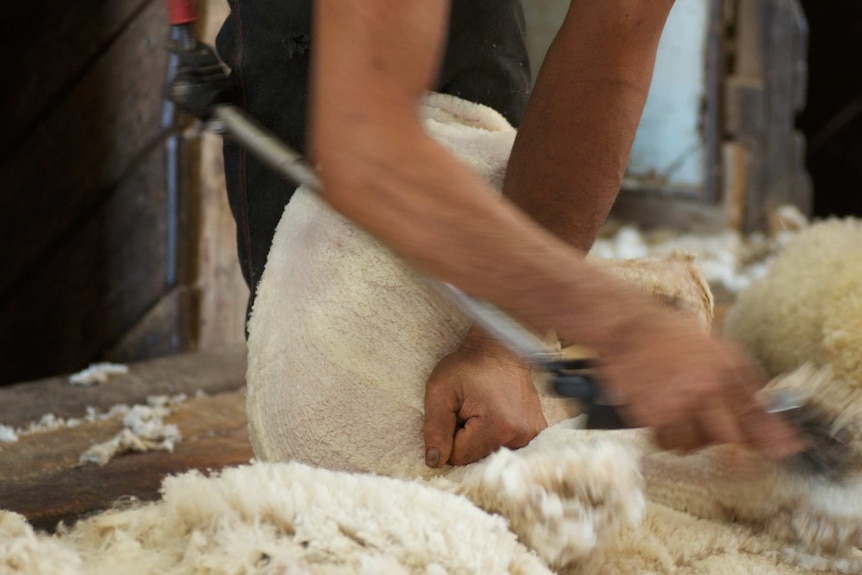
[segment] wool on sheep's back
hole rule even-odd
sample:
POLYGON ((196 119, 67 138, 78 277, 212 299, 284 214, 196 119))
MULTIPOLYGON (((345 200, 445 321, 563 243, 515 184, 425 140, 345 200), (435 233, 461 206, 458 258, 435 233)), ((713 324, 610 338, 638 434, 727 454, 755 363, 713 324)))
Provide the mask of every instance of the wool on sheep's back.
POLYGON ((791 240, 763 278, 741 293, 725 317, 724 334, 743 344, 773 377, 789 372, 810 361, 832 366, 834 377, 848 385, 862 388, 862 340, 862 272, 862 221, 854 219, 831 219, 814 224, 791 240))

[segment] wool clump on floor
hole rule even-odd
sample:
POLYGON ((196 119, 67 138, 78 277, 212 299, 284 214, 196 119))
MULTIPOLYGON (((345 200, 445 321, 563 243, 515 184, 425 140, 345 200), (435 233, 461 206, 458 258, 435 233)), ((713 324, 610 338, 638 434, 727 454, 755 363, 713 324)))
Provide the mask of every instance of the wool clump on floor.
POLYGON ((116 455, 128 452, 141 452, 157 450, 172 452, 182 437, 177 425, 164 423, 164 418, 172 413, 167 406, 169 400, 166 396, 151 398, 151 405, 134 405, 123 417, 124 428, 110 440, 92 446, 79 457, 80 464, 94 463, 104 467, 116 455))
POLYGON ((126 365, 106 362, 91 365, 87 368, 69 377, 69 383, 73 385, 88 386, 106 383, 112 375, 127 374, 129 370, 126 365))
POLYGON ((256 464, 226 470, 212 479, 195 472, 165 480, 162 501, 126 510, 110 511, 82 522, 58 537, 34 534, 19 515, 0 513, 0 572, 17 575, 36 575, 60 573, 96 575, 192 574, 204 572, 214 575, 239 573, 274 574, 349 574, 388 575, 466 573, 545 575, 552 573, 508 529, 503 518, 483 512, 461 496, 413 482, 366 475, 333 472, 296 463, 256 464), (54 569, 66 563, 66 571, 54 569))

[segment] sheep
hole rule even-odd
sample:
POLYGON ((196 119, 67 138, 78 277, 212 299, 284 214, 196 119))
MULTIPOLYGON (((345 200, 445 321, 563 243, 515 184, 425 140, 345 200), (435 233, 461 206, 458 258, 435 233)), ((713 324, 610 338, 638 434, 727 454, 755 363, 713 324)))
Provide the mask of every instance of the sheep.
MULTIPOLYGON (((249 322, 248 412, 250 437, 256 455, 264 461, 297 461, 334 470, 368 472, 409 479, 442 477, 456 483, 478 471, 458 469, 431 470, 424 466, 422 432, 424 382, 436 363, 460 343, 469 321, 377 241, 332 210, 310 191, 300 188, 285 210, 275 236, 249 322)), ((495 493, 467 488, 463 491, 482 507, 505 515, 516 534, 554 568, 587 568, 604 545, 575 530, 564 530, 568 509, 579 509, 577 500, 568 507, 564 489, 547 478, 565 476, 568 464, 561 448, 586 440, 584 432, 554 426, 574 415, 566 406, 542 396, 543 411, 552 428, 533 441, 546 447, 536 452, 524 480, 545 495, 523 501, 516 507, 493 504, 495 493), (568 534, 553 545, 542 545, 531 528, 539 517, 555 531, 568 534), (538 502, 558 498, 564 511, 550 514, 538 502), (568 555, 571 549, 587 549, 586 553, 568 555)), ((430 95, 421 109, 426 130, 492 184, 500 187, 515 131, 496 112, 448 96, 430 95)), ((665 262, 594 262, 648 293, 654 293, 707 327, 712 319, 712 297, 690 256, 678 255, 665 262)), ((647 485, 665 486, 671 491, 676 483, 684 484, 696 460, 665 459, 634 431, 617 438, 633 446, 634 459, 642 459, 647 485)), ((678 509, 719 507, 734 487, 728 481, 727 490, 700 494, 677 492, 668 501, 678 509)), ((754 492, 769 494, 769 485, 794 472, 783 467, 765 465, 754 492)), ((852 525, 834 548, 843 557, 855 543, 859 516, 844 517, 837 512, 836 525, 846 520, 852 525)), ((812 546, 814 554, 820 542, 776 532, 775 548, 787 543, 812 546)), ((625 521, 608 530, 597 524, 591 533, 603 532, 605 540, 624 531, 625 521)), ((709 451, 708 469, 721 474, 723 459, 709 451)), ((758 527, 765 508, 745 518, 758 527)), ((579 473, 572 485, 589 485, 591 478, 579 473)), ((636 517, 634 500, 618 497, 634 506, 622 515, 636 517)), ((831 525, 832 516, 826 511, 815 517, 831 525)), ((842 496, 859 493, 855 481, 842 496)), ((474 465, 480 468, 493 466, 494 458, 474 465)), ((770 537, 778 525, 770 522, 765 530, 770 537)), ((510 459, 510 466, 522 455, 520 451, 510 459)), ((787 492, 804 497, 798 489, 787 492)))
POLYGON ((725 335, 742 343, 760 362, 771 377, 791 371, 807 361, 831 367, 834 377, 847 385, 862 388, 862 220, 847 218, 821 221, 800 232, 785 248, 764 277, 742 293, 725 318, 725 335))

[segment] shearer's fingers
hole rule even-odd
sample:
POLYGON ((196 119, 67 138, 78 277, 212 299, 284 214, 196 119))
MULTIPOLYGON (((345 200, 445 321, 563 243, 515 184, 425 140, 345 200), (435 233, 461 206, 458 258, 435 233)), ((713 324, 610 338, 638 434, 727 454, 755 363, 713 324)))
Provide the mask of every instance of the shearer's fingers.
POLYGON ((706 439, 702 431, 695 420, 691 419, 669 425, 665 425, 654 428, 654 435, 656 443, 663 449, 668 450, 674 450, 689 451, 705 445, 706 439))
POLYGON ((727 400, 723 397, 717 397, 713 404, 704 408, 700 415, 699 424, 709 444, 745 444, 745 436, 727 400))
POLYGON ((430 467, 435 468, 447 464, 452 453, 458 419, 458 412, 460 408, 460 400, 458 395, 452 387, 444 384, 436 384, 429 381, 426 387, 425 402, 425 422, 423 432, 426 450, 425 457, 425 463, 430 467))
POLYGON ((745 443, 749 446, 758 450, 775 459, 779 459, 793 455, 804 450, 805 446, 797 431, 791 423, 774 414, 767 413, 765 405, 755 394, 763 380, 762 374, 756 369, 746 366, 735 370, 732 375, 739 378, 739 385, 729 388, 728 400, 738 419, 745 443))
POLYGON ((451 464, 456 465, 465 465, 479 460, 491 454, 509 440, 508 436, 504 436, 498 426, 493 425, 492 421, 486 417, 476 416, 466 420, 463 428, 459 429, 455 436, 454 448, 451 457, 451 464))

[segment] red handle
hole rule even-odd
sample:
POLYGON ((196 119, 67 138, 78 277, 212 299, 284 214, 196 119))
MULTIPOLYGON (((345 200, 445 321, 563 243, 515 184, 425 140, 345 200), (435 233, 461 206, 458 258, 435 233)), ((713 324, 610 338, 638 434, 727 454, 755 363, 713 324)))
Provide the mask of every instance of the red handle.
POLYGON ((172 26, 188 24, 194 22, 197 18, 195 7, 195 0, 166 0, 170 23, 172 26))

